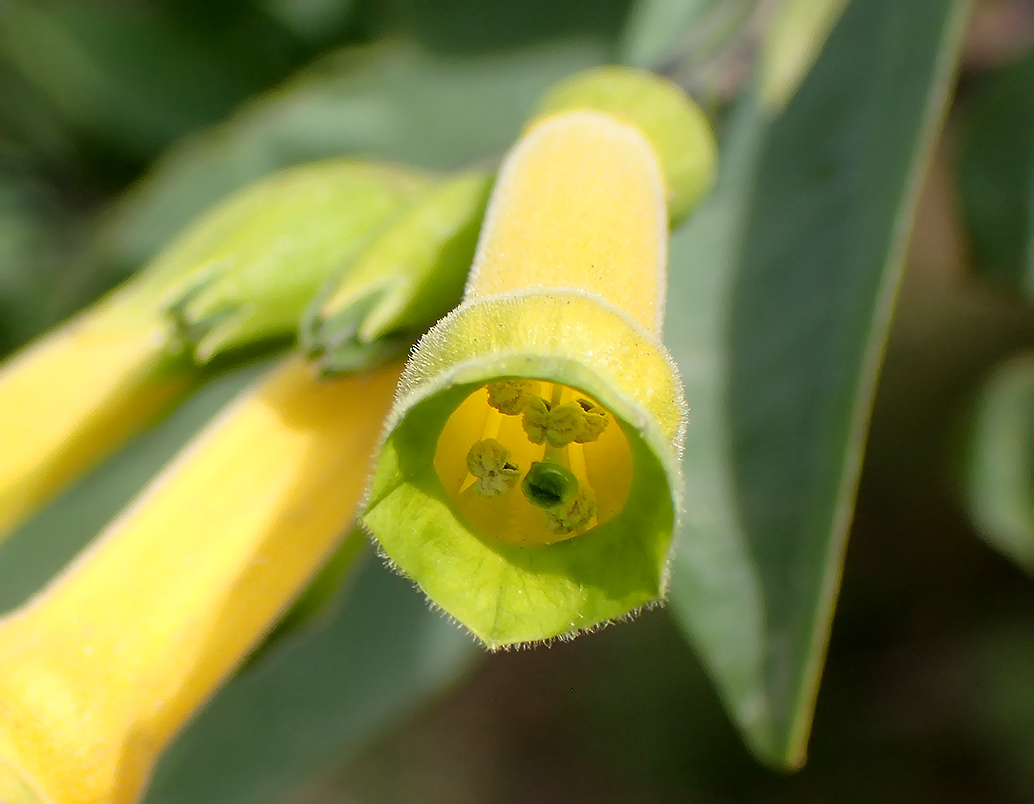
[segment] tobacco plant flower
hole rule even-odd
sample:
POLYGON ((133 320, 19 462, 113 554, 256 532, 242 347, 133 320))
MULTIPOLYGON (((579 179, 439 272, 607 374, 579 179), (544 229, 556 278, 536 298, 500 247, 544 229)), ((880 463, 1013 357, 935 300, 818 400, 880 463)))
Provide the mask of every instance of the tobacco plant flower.
POLYGON ((37 598, 0 622, 0 802, 19 804, 39 801, 66 804, 137 801, 160 750, 268 631, 347 530, 364 485, 378 425, 388 408, 401 367, 396 365, 342 379, 318 381, 301 361, 293 358, 224 412, 37 598))
MULTIPOLYGON (((661 344, 668 220, 684 214, 706 188, 714 166, 713 143, 703 117, 674 86, 647 74, 607 69, 578 77, 552 94, 498 174, 462 304, 422 339, 405 371, 378 451, 377 426, 389 409, 400 366, 318 382, 295 357, 218 417, 42 594, 0 622, 0 801, 135 801, 160 750, 212 691, 254 648, 346 532, 365 482, 367 459, 377 453, 362 519, 392 561, 421 585, 429 597, 493 648, 570 635, 634 611, 663 597, 680 492, 679 453, 686 413, 676 369, 661 344)), ((488 177, 474 173, 431 191, 396 221, 396 235, 376 233, 425 182, 410 174, 371 167, 375 187, 366 226, 352 221, 335 240, 324 215, 307 230, 304 204, 329 200, 313 186, 275 213, 242 200, 207 218, 140 280, 37 348, 58 358, 25 355, 0 375, 0 403, 41 404, 55 394, 55 420, 19 413, 25 432, 46 431, 25 487, 0 473, 0 526, 56 487, 56 456, 66 461, 66 479, 179 391, 160 393, 147 415, 140 402, 175 363, 176 346, 197 362, 282 331, 316 281, 309 262, 291 276, 278 269, 305 254, 324 267, 348 262, 356 272, 327 287, 305 330, 326 374, 384 355, 380 342, 413 333, 441 303, 482 209, 488 177), (75 367, 94 367, 97 387, 60 414, 63 376, 47 366, 75 367), (71 433, 81 426, 87 451, 71 433)))
POLYGON ((674 86, 646 74, 617 73, 622 92, 637 81, 636 104, 616 115, 600 100, 615 72, 597 73, 574 81, 583 90, 564 93, 563 110, 539 117, 505 159, 489 205, 463 302, 420 341, 407 367, 386 430, 362 520, 391 562, 420 585, 430 599, 492 648, 572 635, 632 612, 663 598, 681 484, 679 454, 686 413, 676 369, 660 341, 664 304, 669 195, 681 201, 680 189, 697 197, 713 171, 713 142, 702 118, 674 86), (667 172, 649 135, 634 122, 639 103, 652 110, 676 109, 665 119, 687 145, 712 149, 694 160, 706 176, 667 172))

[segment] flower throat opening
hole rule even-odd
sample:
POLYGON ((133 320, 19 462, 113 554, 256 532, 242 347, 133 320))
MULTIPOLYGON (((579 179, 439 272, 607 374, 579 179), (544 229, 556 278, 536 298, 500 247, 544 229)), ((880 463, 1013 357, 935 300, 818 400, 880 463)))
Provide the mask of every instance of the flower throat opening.
POLYGON ((626 503, 631 486, 632 458, 627 439, 612 414, 583 392, 555 382, 520 379, 507 379, 489 383, 468 396, 450 416, 438 439, 434 460, 435 469, 454 507, 482 538, 518 545, 549 544, 579 536, 617 516, 626 503))

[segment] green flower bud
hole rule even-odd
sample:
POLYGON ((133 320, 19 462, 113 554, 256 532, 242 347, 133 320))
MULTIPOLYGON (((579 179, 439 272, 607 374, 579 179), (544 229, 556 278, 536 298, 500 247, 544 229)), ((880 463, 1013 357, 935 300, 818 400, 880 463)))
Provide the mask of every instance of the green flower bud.
POLYGON ((420 174, 397 168, 331 159, 280 173, 246 189, 214 208, 174 240, 153 262, 106 297, 0 365, 0 408, 6 411, 0 426, 3 459, 0 463, 0 538, 61 488, 161 414, 200 380, 201 372, 191 356, 205 362, 225 350, 292 335, 302 311, 327 276, 342 267, 372 231, 404 207, 414 192, 427 184, 420 174))
POLYGON ((636 125, 649 139, 659 158, 665 179, 669 218, 673 227, 682 221, 713 185, 717 168, 717 147, 712 130, 704 113, 676 84, 651 72, 623 67, 605 66, 579 73, 551 89, 539 105, 537 114, 543 116, 576 109, 595 109, 636 125))
POLYGON ((340 160, 329 160, 286 170, 244 190, 209 213, 162 255, 152 270, 157 282, 166 286, 165 307, 180 346, 191 351, 198 362, 206 362, 223 352, 265 340, 292 336, 303 311, 327 280, 344 269, 370 237, 407 206, 415 192, 427 185, 424 177, 398 168, 340 160))
POLYGON ((302 322, 301 338, 305 351, 323 373, 339 373, 391 357, 408 348, 415 339, 460 300, 491 185, 491 175, 482 172, 466 173, 425 190, 415 203, 367 246, 342 276, 324 292, 302 322))

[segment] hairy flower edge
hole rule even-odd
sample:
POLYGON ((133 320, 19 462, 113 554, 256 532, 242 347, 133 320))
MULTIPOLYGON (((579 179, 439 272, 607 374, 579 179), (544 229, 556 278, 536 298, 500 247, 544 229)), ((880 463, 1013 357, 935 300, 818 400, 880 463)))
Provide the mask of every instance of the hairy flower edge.
POLYGON ((399 395, 388 423, 361 520, 392 565, 415 581, 435 603, 492 649, 566 637, 627 615, 662 598, 666 590, 669 554, 680 501, 680 443, 685 424, 685 408, 678 376, 664 348, 630 318, 587 293, 565 292, 511 294, 465 304, 446 317, 419 343, 401 382, 399 395), (578 536, 551 544, 523 545, 503 542, 475 529, 449 497, 436 470, 433 457, 446 422, 465 399, 487 383, 506 378, 524 378, 559 383, 589 395, 613 415, 630 448, 631 474, 625 506, 610 520, 578 536))

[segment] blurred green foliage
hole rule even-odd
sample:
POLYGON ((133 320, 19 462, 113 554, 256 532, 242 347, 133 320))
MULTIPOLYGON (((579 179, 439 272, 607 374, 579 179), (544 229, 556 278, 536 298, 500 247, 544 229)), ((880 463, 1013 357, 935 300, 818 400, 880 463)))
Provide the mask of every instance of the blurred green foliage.
POLYGON ((686 444, 687 501, 672 587, 673 602, 756 750, 774 764, 802 765, 837 585, 862 450, 863 422, 876 383, 873 355, 882 352, 902 259, 904 229, 898 222, 912 217, 919 175, 944 106, 963 21, 962 6, 930 1, 906 5, 875 0, 851 7, 796 96, 782 114, 769 120, 765 92, 746 96, 737 108, 723 155, 726 179, 693 221, 673 239, 667 340, 682 368, 689 406, 697 414, 686 444), (879 71, 865 69, 873 51, 885 54, 879 71), (911 47, 894 47, 903 38, 911 47))
POLYGON ((962 131, 958 171, 961 202, 969 232, 974 272, 1006 290, 1016 289, 1034 298, 1034 115, 1031 111, 1031 100, 1034 89, 1034 55, 1033 51, 978 81, 966 103, 966 123, 962 131))
POLYGON ((976 526, 989 542, 1034 575, 1034 356, 1027 354, 998 367, 979 391, 968 433, 968 449, 963 460, 964 492, 976 526))
MULTIPOLYGON (((1031 299, 1034 62, 1030 46, 991 69, 967 61, 963 40, 967 3, 853 0, 842 14, 783 112, 757 101, 757 56, 780 3, 541 0, 526 3, 398 0, 68 1, 9 0, 0 6, 0 354, 12 351, 126 277, 192 220, 230 192, 285 166, 336 155, 380 158, 434 170, 492 167, 547 86, 584 67, 617 60, 663 70, 691 89, 713 115, 723 142, 719 190, 673 239, 667 341, 681 366, 692 411, 686 461, 687 505, 673 577, 673 610, 547 651, 489 657, 466 677, 476 655, 468 639, 371 558, 338 596, 323 590, 303 629, 285 632, 221 691, 174 745, 157 771, 150 801, 368 801, 685 800, 1030 800, 1034 795, 1034 601, 1020 563, 1029 567, 1033 400, 1028 378, 1006 383, 1002 360, 1034 347, 1031 299), (790 778, 763 771, 739 748, 706 680, 714 681, 734 723, 758 757, 775 766, 802 763, 849 531, 852 543, 807 769, 790 778), (921 181, 931 161, 940 180, 928 186, 893 327, 889 323, 921 181), (414 720, 416 710, 449 686, 449 696, 414 720), (978 534, 1016 563, 982 547, 978 534)), ((0 549, 0 605, 15 607, 67 562, 261 366, 241 366, 217 379, 34 517, 0 549)), ((971 26, 996 12, 984 2, 971 26)))

